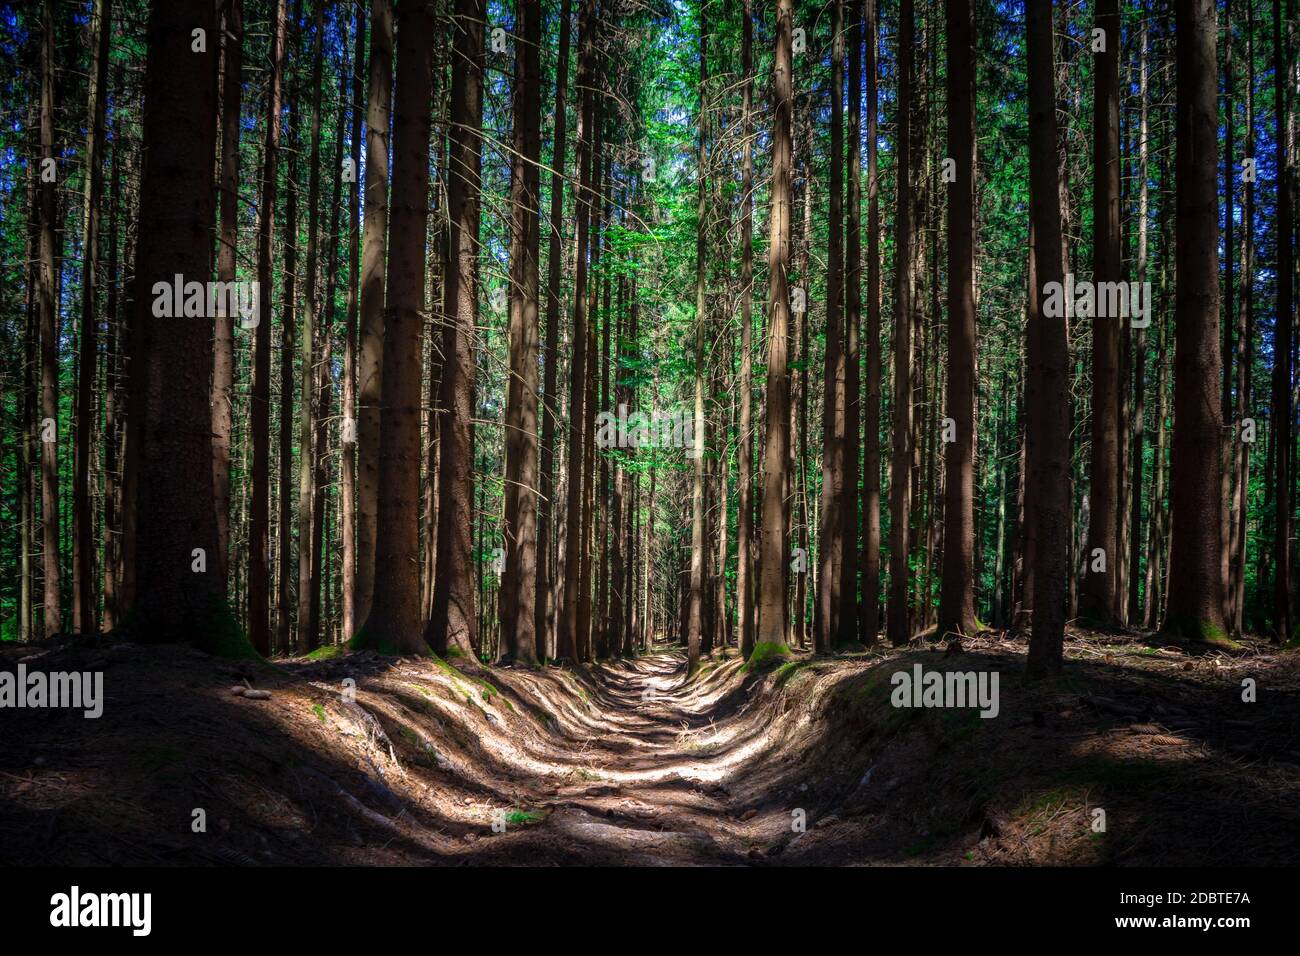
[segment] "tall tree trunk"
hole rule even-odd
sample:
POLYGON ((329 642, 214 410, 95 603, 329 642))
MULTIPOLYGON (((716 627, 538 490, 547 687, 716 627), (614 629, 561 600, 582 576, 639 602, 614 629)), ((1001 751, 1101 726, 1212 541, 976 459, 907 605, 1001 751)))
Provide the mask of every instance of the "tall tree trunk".
POLYGON ((947 411, 955 426, 955 434, 945 450, 944 559, 938 622, 939 637, 972 635, 977 627, 974 603, 974 500, 976 427, 975 386, 977 341, 974 281, 974 177, 976 160, 975 119, 974 17, 970 0, 947 0, 947 72, 948 156, 955 160, 955 179, 949 190, 948 217, 948 300, 947 411))
POLYGON ((704 623, 705 512, 704 489, 704 450, 706 442, 705 395, 705 333, 707 321, 706 272, 708 210, 706 153, 708 133, 708 19, 703 4, 700 9, 699 38, 699 106, 697 160, 696 311, 694 327, 694 410, 693 447, 690 451, 693 470, 691 506, 692 526, 688 632, 688 675, 693 674, 698 666, 704 623))
POLYGON ((583 543, 580 531, 583 494, 584 407, 587 355, 587 263, 592 202, 592 171, 593 97, 591 87, 592 53, 594 45, 594 0, 583 0, 579 20, 580 55, 576 87, 581 97, 578 109, 577 146, 578 187, 575 193, 576 213, 569 409, 569 445, 566 465, 565 556, 563 571, 563 598, 557 622, 556 657, 574 661, 578 656, 578 625, 580 568, 583 543))
POLYGON ((390 112, 393 78, 393 17, 391 0, 371 0, 371 8, 363 237, 360 300, 360 335, 356 373, 357 407, 357 450, 356 561, 353 618, 356 627, 369 616, 376 575, 377 526, 381 416, 381 396, 384 347, 384 275, 389 212, 388 199, 390 112))
POLYGON ((827 248, 825 373, 823 399, 823 443, 819 564, 815 646, 819 653, 828 653, 840 632, 842 570, 844 546, 841 501, 845 488, 844 460, 845 412, 845 374, 843 294, 844 288, 843 225, 843 159, 844 155, 843 104, 844 77, 843 0, 833 0, 832 18, 831 107, 831 154, 829 158, 829 215, 827 248))
POLYGON ((570 45, 571 0, 562 0, 559 27, 559 47, 556 75, 553 147, 552 151, 546 304, 546 338, 543 358, 544 370, 541 447, 540 452, 540 489, 537 528, 537 589, 534 601, 538 656, 543 659, 549 654, 556 612, 554 599, 551 526, 556 491, 555 472, 555 448, 556 418, 559 407, 558 378, 561 280, 563 271, 562 238, 564 223, 564 172, 566 164, 567 130, 567 91, 570 45))
POLYGON ((895 126, 897 131, 895 245, 893 425, 893 438, 890 489, 891 506, 889 598, 887 612, 887 633, 892 646, 905 646, 911 638, 908 558, 910 551, 912 432, 911 383, 913 284, 913 202, 911 176, 912 150, 912 132, 911 128, 913 53, 915 30, 912 0, 901 0, 898 45, 898 83, 895 126))
MULTIPOLYGON (((1137 330, 1134 348, 1135 361, 1133 394, 1134 399, 1132 428, 1130 522, 1127 612, 1127 619, 1131 626, 1140 620, 1139 587, 1140 576, 1142 493, 1144 468, 1145 410, 1147 330, 1142 327, 1137 330)), ((1144 18, 1140 29, 1139 80, 1138 178, 1139 182, 1136 278, 1139 284, 1147 282, 1148 276, 1149 187, 1148 60, 1149 38, 1148 20, 1144 18)))
POLYGON ((217 104, 215 49, 199 54, 191 51, 191 31, 197 27, 212 36, 216 28, 215 5, 209 0, 158 0, 150 9, 142 144, 144 157, 136 266, 135 327, 139 335, 135 373, 146 372, 139 483, 134 633, 145 642, 187 640, 213 653, 234 656, 253 652, 226 605, 223 583, 216 567, 205 562, 217 545, 216 515, 211 505, 213 484, 209 397, 212 356, 210 332, 206 323, 174 318, 163 327, 152 314, 154 283, 167 287, 175 274, 206 279, 210 274, 215 208, 212 186, 217 104))
MULTIPOLYGON (((217 279, 224 283, 235 282, 237 258, 239 163, 239 139, 242 116, 242 57, 243 23, 242 0, 225 0, 222 36, 220 208, 220 227, 217 256, 217 279)), ((229 578, 230 512, 231 500, 231 446, 232 442, 235 362, 233 336, 235 315, 222 313, 215 317, 214 344, 214 365, 211 397, 214 497, 218 530, 217 565, 224 584, 229 578)))
POLYGON ((519 662, 533 667, 537 662, 536 598, 538 549, 536 523, 538 454, 537 435, 538 371, 538 340, 540 228, 538 213, 540 174, 540 78, 541 8, 539 0, 516 0, 516 65, 514 89, 514 151, 511 158, 511 276, 509 328, 510 371, 505 428, 506 457, 505 502, 506 573, 501 592, 501 624, 506 645, 519 662))
POLYGON ((880 417, 882 376, 881 331, 880 204, 879 199, 880 186, 877 167, 878 81, 877 53, 879 8, 876 0, 866 0, 867 38, 866 42, 868 191, 868 278, 866 348, 866 400, 864 412, 863 538, 862 577, 863 604, 860 633, 862 642, 868 645, 875 644, 879 635, 881 462, 880 417))
POLYGON ((1284 642, 1290 639, 1294 630, 1291 572, 1291 495, 1290 450, 1292 439, 1292 314, 1293 310, 1292 193, 1287 138, 1285 131, 1286 103, 1285 75, 1289 68, 1285 51, 1280 0, 1273 0, 1273 41, 1275 137, 1275 164, 1277 172, 1277 210, 1275 231, 1277 235, 1277 294, 1275 314, 1272 426, 1277 453, 1274 476, 1274 551, 1273 626, 1275 639, 1284 642))
POLYGON ((251 499, 249 504, 248 621, 249 637, 256 650, 263 655, 270 654, 269 607, 269 507, 270 503, 269 466, 270 382, 273 250, 278 158, 281 127, 281 104, 286 24, 286 0, 277 0, 272 40, 271 65, 258 226, 259 313, 254 335, 254 351, 250 393, 251 469, 251 499))
POLYGON ((439 499, 437 564, 439 569, 428 639, 438 653, 453 651, 472 657, 476 641, 473 529, 473 432, 475 367, 474 340, 477 310, 480 198, 483 54, 486 10, 484 0, 456 0, 451 95, 451 124, 447 179, 450 267, 444 286, 444 309, 449 321, 444 336, 440 405, 444 409, 440 426, 439 499))
POLYGON ((1027 459, 1029 519, 1034 525, 1034 563, 1033 623, 1026 672, 1031 678, 1060 672, 1062 666, 1070 523, 1070 409, 1068 323, 1066 316, 1048 317, 1043 307, 1049 283, 1063 283, 1063 269, 1059 161, 1056 117, 1054 47, 1051 4, 1030 4, 1026 13, 1029 101, 1030 197, 1037 286, 1030 289, 1030 322, 1039 324, 1037 334, 1030 337, 1029 374, 1036 379, 1034 407, 1031 411, 1027 459))
MULTIPOLYGON (((1248 524, 1250 444, 1242 439, 1243 420, 1251 414, 1252 369, 1254 358, 1253 335, 1254 201, 1254 181, 1244 181, 1243 224, 1240 285, 1237 320, 1237 385, 1235 414, 1237 426, 1235 448, 1235 488, 1232 504, 1230 551, 1231 555, 1229 603, 1233 613, 1228 623, 1234 636, 1241 636, 1245 626, 1245 576, 1248 524)), ((1246 136, 1244 144, 1244 159, 1253 162, 1255 158, 1254 123, 1254 85, 1253 4, 1247 3, 1247 77, 1245 101, 1246 136)))
POLYGON ((355 51, 352 74, 350 157, 353 173, 349 189, 349 211, 347 219, 349 236, 349 281, 346 309, 346 337, 342 394, 343 411, 340 498, 342 549, 342 617, 341 628, 343 642, 350 642, 356 630, 357 558, 356 502, 357 486, 357 348, 360 275, 360 197, 361 121, 364 90, 362 78, 365 68, 365 36, 364 5, 357 3, 355 18, 355 51))
POLYGON ((788 272, 790 266, 792 134, 792 34, 793 0, 778 0, 772 81, 773 89, 772 175, 768 269, 769 273, 767 375, 765 406, 766 428, 763 455, 762 537, 760 547, 757 632, 754 652, 765 656, 785 654, 787 579, 790 570, 786 538, 790 507, 786 488, 789 471, 790 431, 790 392, 788 350, 790 307, 788 272))
MULTIPOLYGON (((1219 510, 1224 506, 1219 476, 1222 418, 1218 394, 1220 359, 1218 336, 1219 302, 1217 247, 1217 171, 1216 32, 1213 0, 1178 0, 1176 17, 1177 121, 1176 150, 1176 245, 1174 427, 1171 466, 1171 533, 1169 583, 1164 631, 1212 641, 1224 637, 1223 586, 1220 559, 1223 544, 1219 510)), ((1283 354, 1289 356, 1289 337, 1283 354)), ((1279 447, 1288 448, 1289 437, 1279 447)))
POLYGON ((752 352, 753 348, 753 205, 754 201, 753 146, 754 129, 753 106, 754 69, 753 58, 753 0, 744 0, 742 32, 742 61, 743 83, 742 99, 741 264, 741 345, 738 474, 737 563, 736 591, 740 653, 746 660, 753 649, 755 640, 753 560, 753 479, 752 470, 754 451, 752 410, 753 388, 752 352))
POLYGON ((859 544, 859 435, 861 416, 860 373, 861 301, 861 132, 863 32, 863 0, 852 0, 850 44, 848 143, 848 216, 846 224, 845 267, 844 425, 842 433, 843 481, 840 506, 841 514, 842 562, 838 642, 846 644, 858 641, 860 608, 858 596, 859 544))
POLYGON ((311 142, 309 156, 308 217, 308 236, 305 289, 306 309, 298 343, 300 349, 298 439, 299 454, 297 535, 298 553, 298 611, 295 644, 299 652, 314 650, 319 637, 311 630, 310 595, 317 582, 313 580, 312 546, 312 523, 316 461, 314 416, 316 383, 317 330, 320 324, 320 307, 317 271, 319 249, 321 105, 324 19, 323 6, 318 3, 316 7, 313 45, 311 142))
MULTIPOLYGON (((376 529, 376 567, 384 570, 375 576, 369 615, 354 644, 387 653, 420 654, 425 652, 420 596, 418 523, 421 451, 420 432, 420 387, 425 281, 432 87, 431 58, 434 19, 428 0, 400 0, 396 8, 396 77, 393 116, 393 196, 389 226, 381 401, 379 489, 376 529)), ((473 566, 468 553, 460 557, 468 568, 473 566)), ((469 410, 459 410, 468 426, 469 410)), ((467 482, 461 494, 472 491, 467 482)), ((445 565, 452 574, 455 565, 445 565)), ((467 287, 474 289, 472 276, 467 287)))
POLYGON ((98 362, 98 320, 96 314, 98 291, 100 202, 102 193, 109 40, 111 33, 111 4, 104 0, 96 0, 92 24, 96 41, 90 69, 83 218, 83 269, 81 306, 80 352, 76 414, 76 456, 73 487, 74 588, 73 629, 79 633, 96 633, 98 628, 94 581, 94 518, 90 493, 91 467, 90 454, 95 424, 94 403, 95 374, 98 362))
MULTIPOLYGON (((1080 598, 1080 614, 1091 622, 1108 626, 1118 623, 1117 567, 1119 560, 1118 520, 1120 515, 1119 474, 1120 318, 1094 314, 1092 340, 1093 383, 1087 544, 1083 558, 1085 572, 1080 598), (1103 571, 1094 563, 1100 549, 1103 571)), ((1119 61, 1121 41, 1118 0, 1098 0, 1095 25, 1104 32, 1104 49, 1095 54, 1093 148, 1094 172, 1093 229, 1094 283, 1114 283, 1122 279, 1120 225, 1119 61)))
POLYGON ((39 179, 39 271, 38 294, 40 325, 40 393, 41 421, 37 430, 41 443, 41 495, 43 582, 43 629, 46 637, 61 631, 61 611, 59 547, 60 535, 58 453, 58 347, 59 331, 56 259, 57 193, 54 130, 54 69, 56 25, 52 0, 44 0, 41 57, 40 131, 41 173, 39 179))

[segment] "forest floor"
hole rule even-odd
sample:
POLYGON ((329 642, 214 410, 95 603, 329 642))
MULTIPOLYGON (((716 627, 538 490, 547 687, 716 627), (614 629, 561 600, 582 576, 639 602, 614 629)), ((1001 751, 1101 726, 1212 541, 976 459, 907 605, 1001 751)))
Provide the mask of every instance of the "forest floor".
POLYGON ((144 647, 103 638, 0 645, 0 670, 103 671, 103 717, 86 720, 79 711, 25 709, 0 712, 0 862, 7 864, 919 864, 923 865, 1294 864, 1300 856, 1300 655, 1249 640, 1240 653, 1195 654, 1149 635, 1070 632, 1064 677, 1029 689, 1021 685, 1025 644, 991 632, 952 655, 933 645, 793 660, 750 674, 733 652, 708 658, 688 682, 683 654, 673 649, 583 669, 493 667, 363 654, 259 663, 223 661, 182 646, 144 647), (976 709, 912 709, 891 707, 891 675, 919 663, 928 669, 999 672, 999 715, 983 720, 976 709), (1245 677, 1256 681, 1257 702, 1241 699, 1245 677), (234 687, 269 691, 265 700, 235 694, 234 687))

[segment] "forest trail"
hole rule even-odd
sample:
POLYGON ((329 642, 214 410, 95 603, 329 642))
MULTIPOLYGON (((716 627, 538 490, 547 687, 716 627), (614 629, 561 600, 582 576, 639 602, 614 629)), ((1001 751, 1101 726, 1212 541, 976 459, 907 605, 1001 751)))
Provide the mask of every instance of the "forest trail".
POLYGON ((222 660, 183 646, 72 639, 0 646, 0 671, 103 672, 103 716, 92 721, 65 710, 7 710, 0 752, 0 859, 7 863, 516 865, 1089 864, 1267 863, 1294 860, 1300 828, 1300 659, 1259 643, 1237 655, 1193 654, 1148 635, 1074 632, 1068 644, 1066 678, 1028 689, 1020 683, 1025 644, 995 633, 973 640, 956 656, 924 643, 825 657, 795 656, 759 672, 748 672, 733 650, 706 658, 688 681, 684 655, 676 649, 584 667, 492 667, 428 657, 390 658, 366 652, 263 662, 222 660), (916 667, 1002 674, 998 718, 982 720, 975 709, 891 707, 891 676, 916 667), (1243 705, 1240 686, 1247 676, 1259 684, 1259 703, 1243 705), (1105 830, 1094 830, 1097 810, 1105 811, 1105 830))

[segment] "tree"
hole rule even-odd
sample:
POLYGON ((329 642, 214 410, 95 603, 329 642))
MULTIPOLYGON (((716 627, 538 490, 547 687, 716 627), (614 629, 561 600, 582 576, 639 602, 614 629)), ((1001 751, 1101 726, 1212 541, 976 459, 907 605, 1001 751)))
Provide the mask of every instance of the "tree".
POLYGON ((482 88, 485 0, 456 0, 453 51, 456 68, 452 71, 450 143, 446 181, 449 222, 450 270, 445 280, 445 310, 448 320, 443 343, 444 363, 440 397, 443 412, 440 426, 439 505, 437 561, 440 571, 435 585, 433 611, 427 638, 439 654, 452 650, 470 658, 474 655, 476 630, 472 503, 473 491, 472 423, 474 416, 475 359, 473 339, 477 316, 482 131, 482 88))
POLYGON ((424 654, 425 647, 420 605, 418 521, 420 445, 420 363, 425 280, 425 240, 429 178, 430 103, 432 91, 431 54, 434 21, 428 0, 400 0, 396 7, 396 75, 393 122, 393 206, 389 224, 381 404, 384 410, 380 424, 380 455, 376 563, 385 573, 376 574, 369 615, 354 640, 354 645, 397 654, 424 654))
POLYGON ((270 382, 273 244, 277 185, 277 168, 281 127, 280 118, 286 23, 286 0, 277 0, 271 48, 271 64, 263 158, 261 197, 257 247, 259 292, 258 323, 255 328, 253 364, 250 389, 251 485, 249 508, 249 552, 247 594, 247 616, 249 637, 255 649, 264 656, 270 654, 269 605, 269 518, 270 494, 269 475, 270 382))
POLYGON ((1069 390, 1069 356, 1067 318, 1046 316, 1044 306, 1048 284, 1064 282, 1063 268, 1059 160, 1057 137, 1052 11, 1051 4, 1031 4, 1026 10, 1026 44, 1028 69, 1029 141, 1033 265, 1028 322, 1037 329, 1030 332, 1027 375, 1034 380, 1028 427, 1026 501, 1034 538, 1033 619, 1026 673, 1031 679, 1060 672, 1062 667, 1070 519, 1069 390))
POLYGON ((208 651, 234 657, 253 653, 229 609, 214 559, 217 542, 216 515, 211 505, 213 484, 209 397, 212 357, 209 326, 186 317, 159 320, 153 312, 157 284, 169 290, 174 276, 208 277, 216 212, 212 187, 217 105, 215 47, 204 53, 192 51, 192 30, 212 36, 217 26, 212 0, 157 0, 150 7, 145 93, 134 325, 138 339, 132 370, 144 392, 136 554, 137 588, 131 632, 145 642, 186 640, 208 651))
POLYGON ((976 319, 974 280, 974 177, 976 161, 975 116, 974 18, 970 0, 947 0, 947 82, 948 154, 955 162, 955 179, 949 189, 948 216, 948 299, 947 412, 955 427, 954 439, 945 446, 944 559, 938 622, 939 636, 971 636, 977 628, 974 605, 974 507, 976 415, 975 403, 976 319))
POLYGON ((758 623, 755 648, 751 656, 778 657, 786 655, 787 576, 789 572, 787 536, 790 508, 787 490, 790 447, 790 393, 788 351, 790 304, 788 273, 790 265, 793 94, 792 87, 792 38, 793 0, 778 0, 772 80, 773 111, 771 208, 769 220, 767 374, 763 462, 762 539, 760 545, 758 623))
MULTIPOLYGON (((1277 294, 1275 314, 1272 426, 1274 446, 1276 450, 1274 482, 1274 559, 1273 626, 1275 639, 1289 641, 1294 630, 1290 536, 1292 524, 1291 507, 1292 475, 1290 450, 1292 443, 1292 345, 1294 261, 1292 229, 1293 179, 1288 160, 1289 150, 1286 116, 1284 71, 1288 62, 1283 39, 1280 0, 1273 0, 1273 17, 1275 160, 1277 171, 1277 294)), ((1183 235, 1179 233, 1179 252, 1183 252, 1183 235)), ((1195 603, 1188 594, 1190 609, 1194 614, 1195 603)), ((1177 461, 1178 445, 1176 434, 1174 454, 1177 461)), ((1181 67, 1183 47, 1179 45, 1181 67)), ((1181 185, 1182 169, 1180 165, 1179 180, 1181 185)), ((1180 257, 1180 291, 1182 290, 1180 257)))
POLYGON ((76 456, 73 486, 74 592, 73 628, 80 633, 95 633, 99 628, 94 584, 95 546, 90 487, 91 473, 90 450, 95 417, 93 412, 98 343, 98 318, 96 314, 98 290, 100 201, 102 193, 109 40, 112 28, 111 5, 103 0, 96 0, 93 22, 96 41, 90 73, 83 216, 83 243, 84 247, 81 309, 80 354, 76 411, 76 456))
MULTIPOLYGON (((226 0, 221 48, 220 222, 217 255, 217 276, 219 282, 233 282, 236 276, 238 227, 239 141, 241 120, 243 16, 243 0, 226 0)), ((235 363, 233 336, 234 316, 223 311, 215 319, 214 342, 214 364, 211 401, 214 499, 218 528, 217 563, 224 582, 228 580, 230 539, 231 475, 235 363)))
POLYGON ((912 0, 901 0, 897 58, 898 82, 895 125, 897 130, 896 175, 894 326, 893 427, 890 496, 891 501, 889 598, 887 612, 887 630, 892 646, 905 646, 911 639, 908 556, 910 551, 909 519, 911 508, 912 421, 911 396, 913 278, 911 153, 912 65, 915 28, 912 0))
POLYGON ((1179 0, 1176 6, 1177 129, 1175 166, 1176 200, 1176 249, 1174 423, 1171 468, 1171 527, 1168 599, 1162 631, 1212 641, 1224 637, 1224 585, 1220 566, 1223 501, 1219 476, 1221 412, 1217 391, 1220 379, 1218 266, 1217 259, 1217 129, 1215 13, 1212 0, 1179 0))
POLYGON ((369 616, 376 574, 377 524, 381 417, 380 410, 384 347, 384 273, 389 210, 388 200, 390 105, 392 88, 393 20, 391 0, 371 0, 368 100, 366 123, 366 149, 363 242, 360 300, 360 337, 356 375, 357 407, 356 430, 357 439, 356 572, 353 612, 356 628, 369 616))
POLYGON ((58 340, 56 220, 57 216, 54 96, 55 21, 52 0, 44 0, 41 52, 40 133, 41 172, 38 178, 39 258, 38 296, 40 347, 40 412, 42 553, 42 573, 44 587, 43 624, 45 636, 52 636, 61 630, 61 572, 59 560, 60 526, 57 428, 58 424, 58 340))
POLYGON ((816 616, 815 645, 818 652, 828 653, 840 630, 842 572, 845 530, 842 526, 842 499, 845 490, 844 453, 845 420, 844 415, 845 375, 843 295, 844 289, 843 228, 843 100, 844 76, 843 1, 834 0, 832 12, 831 103, 831 153, 829 161, 829 214, 827 250, 826 335, 824 383, 821 523, 819 545, 818 603, 816 616))
MULTIPOLYGON (((1093 375, 1089 515, 1084 563, 1086 568, 1080 596, 1080 614, 1096 624, 1116 625, 1121 618, 1117 568, 1120 555, 1118 529, 1120 513, 1119 486, 1120 318, 1093 316, 1092 353, 1093 375), (1104 564, 1093 563, 1099 550, 1104 564)), ((1104 47, 1095 55, 1093 246, 1095 283, 1114 283, 1122 279, 1120 208, 1119 83, 1120 22, 1118 0, 1099 0, 1096 10, 1096 27, 1104 33, 1104 47)))
POLYGON ((541 12, 539 0, 517 0, 515 97, 514 106, 514 151, 511 162, 511 274, 509 331, 511 372, 507 398, 505 511, 506 573, 501 594, 501 622, 506 645, 521 663, 537 664, 537 636, 535 611, 538 542, 536 528, 538 449, 537 443, 539 276, 540 238, 539 210, 540 160, 540 72, 541 12))

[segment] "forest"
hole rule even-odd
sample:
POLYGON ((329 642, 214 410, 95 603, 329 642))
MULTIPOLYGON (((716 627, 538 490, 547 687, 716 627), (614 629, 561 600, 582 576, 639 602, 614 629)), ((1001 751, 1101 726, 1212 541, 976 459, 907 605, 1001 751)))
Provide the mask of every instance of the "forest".
POLYGON ((885 863, 1034 865, 1294 863, 1300 829, 1300 575, 1294 568, 1300 473, 1297 199, 1300 17, 1294 0, 100 0, 20 0, 0 5, 0 679, 0 860, 10 863, 885 863), (74 706, 102 708, 90 729, 58 699, 56 673, 88 674, 74 706))

